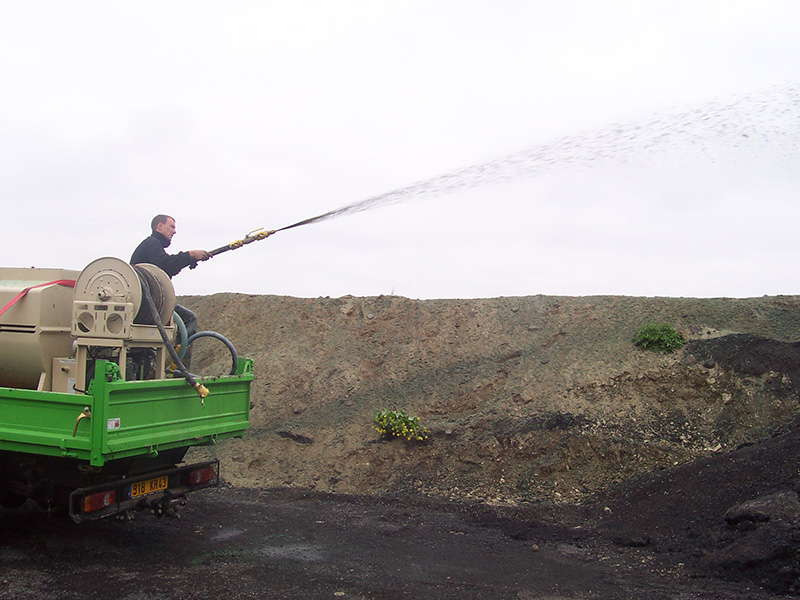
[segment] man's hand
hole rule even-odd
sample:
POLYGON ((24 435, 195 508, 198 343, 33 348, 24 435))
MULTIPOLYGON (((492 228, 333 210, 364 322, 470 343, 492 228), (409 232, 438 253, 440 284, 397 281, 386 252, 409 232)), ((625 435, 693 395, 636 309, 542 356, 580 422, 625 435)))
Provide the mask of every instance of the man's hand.
POLYGON ((208 251, 196 249, 197 250, 192 250, 188 251, 191 258, 196 261, 205 261, 213 257, 208 251))

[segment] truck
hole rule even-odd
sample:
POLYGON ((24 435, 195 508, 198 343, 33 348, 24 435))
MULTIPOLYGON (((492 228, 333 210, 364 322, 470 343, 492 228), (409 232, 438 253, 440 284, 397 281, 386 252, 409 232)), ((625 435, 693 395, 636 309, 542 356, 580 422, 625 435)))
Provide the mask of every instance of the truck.
POLYGON ((176 295, 169 277, 155 265, 132 265, 113 257, 102 257, 82 269, 0 268, 0 506, 11 509, 31 500, 49 511, 65 510, 76 523, 117 515, 126 517, 147 509, 158 516, 175 511, 190 492, 220 484, 220 467, 218 459, 187 463, 184 458, 191 447, 212 445, 226 438, 241 438, 249 425, 250 389, 253 378, 253 360, 237 356, 231 343, 218 334, 231 350, 232 370, 204 379, 190 373, 180 360, 192 342, 174 310, 176 295))

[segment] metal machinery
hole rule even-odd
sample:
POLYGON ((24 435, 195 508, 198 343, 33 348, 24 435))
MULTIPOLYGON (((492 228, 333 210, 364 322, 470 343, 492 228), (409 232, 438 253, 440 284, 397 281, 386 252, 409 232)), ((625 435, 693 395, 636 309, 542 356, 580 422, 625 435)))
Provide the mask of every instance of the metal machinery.
POLYGON ((48 269, 0 268, 0 305, 9 308, 0 319, 0 386, 48 391, 72 392, 76 382, 83 390, 97 358, 108 359, 118 364, 124 379, 163 379, 165 375, 166 350, 158 329, 143 300, 143 286, 147 285, 157 307, 162 322, 173 336, 176 329, 172 319, 176 296, 170 278, 157 266, 144 264, 134 267, 119 259, 106 257, 95 260, 81 271, 48 269), (137 373, 128 372, 133 368, 139 368, 137 373))
POLYGON ((160 321, 174 334, 172 319, 176 299, 173 285, 166 273, 154 265, 144 264, 134 267, 116 258, 100 258, 89 264, 81 273, 75 282, 71 333, 75 339, 77 380, 83 382, 98 358, 110 359, 119 365, 122 377, 126 379, 164 379, 167 352, 154 319, 143 300, 143 290, 146 285, 156 305, 160 321))

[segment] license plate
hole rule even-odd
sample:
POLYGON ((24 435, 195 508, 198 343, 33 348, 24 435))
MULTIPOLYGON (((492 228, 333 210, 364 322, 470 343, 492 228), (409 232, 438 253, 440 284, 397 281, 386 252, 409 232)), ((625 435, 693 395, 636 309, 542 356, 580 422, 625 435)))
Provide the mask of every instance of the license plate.
POLYGON ((168 485, 168 476, 163 476, 161 477, 155 478, 131 484, 131 499, 167 489, 168 485))

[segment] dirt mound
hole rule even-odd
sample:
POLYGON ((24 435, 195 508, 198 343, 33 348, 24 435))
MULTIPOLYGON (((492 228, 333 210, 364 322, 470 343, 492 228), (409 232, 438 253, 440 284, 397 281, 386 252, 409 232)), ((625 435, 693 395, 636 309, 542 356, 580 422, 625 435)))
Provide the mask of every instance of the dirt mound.
MULTIPOLYGON (((253 487, 294 486, 322 491, 366 494, 409 493, 511 506, 534 502, 591 506, 604 497, 596 523, 627 548, 657 544, 667 552, 685 553, 698 570, 733 573, 746 562, 755 577, 772 573, 763 564, 780 565, 784 591, 798 579, 789 563, 795 559, 796 524, 783 518, 731 525, 723 517, 734 505, 778 493, 796 492, 797 481, 787 477, 771 488, 772 471, 785 468, 763 463, 781 452, 755 457, 745 446, 788 432, 797 423, 800 383, 800 298, 791 296, 750 299, 687 299, 610 297, 545 297, 415 301, 395 296, 304 299, 219 293, 208 297, 184 297, 181 302, 197 311, 202 327, 224 333, 242 354, 255 360, 252 426, 245 439, 223 443, 212 451, 222 459, 225 477, 234 484, 253 487), (433 432, 427 442, 383 441, 372 428, 376 409, 406 409, 433 432), (640 351, 631 341, 636 328, 649 321, 669 322, 688 338, 687 346, 672 355, 640 351), (734 494, 725 478, 744 486, 734 494), (770 548, 765 539, 784 540, 770 548)), ((198 370, 224 371, 230 362, 224 351, 196 348, 193 361, 198 370)))

